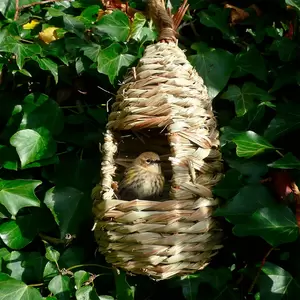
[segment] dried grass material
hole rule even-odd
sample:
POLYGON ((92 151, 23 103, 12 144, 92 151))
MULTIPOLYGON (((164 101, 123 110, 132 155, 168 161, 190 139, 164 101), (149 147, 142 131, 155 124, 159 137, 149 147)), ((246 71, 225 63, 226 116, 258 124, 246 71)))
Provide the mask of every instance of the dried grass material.
POLYGON ((119 90, 109 118, 103 146, 103 159, 101 173, 102 178, 100 184, 93 190, 94 204, 93 211, 96 218, 95 235, 100 251, 105 255, 107 262, 135 274, 144 274, 156 279, 166 279, 176 275, 188 274, 204 268, 222 246, 222 231, 216 220, 211 217, 219 201, 212 196, 212 187, 222 178, 222 166, 216 122, 212 110, 211 103, 202 79, 192 67, 181 49, 174 43, 159 43, 147 47, 144 55, 137 67, 130 72, 119 90), (163 168, 166 177, 170 182, 164 201, 149 201, 141 200, 125 201, 117 199, 113 189, 114 183, 122 165, 126 166, 135 157, 145 150, 156 151, 166 160, 163 168), (121 132, 126 130, 126 134, 121 132))

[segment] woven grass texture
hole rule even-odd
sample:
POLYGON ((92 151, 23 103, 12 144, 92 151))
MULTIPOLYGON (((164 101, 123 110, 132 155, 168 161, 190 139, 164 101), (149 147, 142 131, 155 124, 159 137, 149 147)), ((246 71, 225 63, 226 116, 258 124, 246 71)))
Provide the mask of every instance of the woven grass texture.
POLYGON ((216 121, 212 110, 212 106, 202 79, 188 61, 184 53, 172 39, 166 43, 164 35, 163 41, 147 47, 143 56, 136 67, 130 70, 118 92, 110 114, 102 150, 101 182, 94 189, 92 193, 94 200, 93 212, 95 217, 95 237, 99 247, 99 251, 105 255, 107 262, 130 273, 147 275, 158 280, 165 279, 178 275, 190 274, 205 267, 222 246, 222 230, 219 223, 211 216, 219 200, 213 197, 212 188, 222 177, 222 163, 216 121), (133 159, 145 151, 153 151, 160 155, 165 179, 164 193, 161 198, 150 201, 141 199, 126 201, 118 198, 116 190, 125 168, 129 166, 133 159))

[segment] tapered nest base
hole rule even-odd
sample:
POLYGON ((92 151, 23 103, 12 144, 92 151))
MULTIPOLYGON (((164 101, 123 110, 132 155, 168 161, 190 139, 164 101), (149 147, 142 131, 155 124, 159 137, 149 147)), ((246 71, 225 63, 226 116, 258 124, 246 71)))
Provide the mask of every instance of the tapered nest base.
POLYGON ((165 279, 178 275, 184 275, 203 269, 222 246, 222 230, 219 223, 211 216, 219 200, 213 197, 212 188, 221 179, 223 166, 219 146, 218 134, 210 100, 202 79, 189 63, 183 51, 174 43, 159 43, 146 47, 145 53, 138 65, 129 72, 118 92, 109 117, 102 150, 101 182, 94 188, 92 196, 95 200, 93 210, 95 218, 95 235, 100 252, 104 254, 108 262, 131 273, 147 275, 155 279, 165 279), (162 168, 167 181, 163 197, 154 201, 139 200, 125 201, 117 198, 116 191, 123 172, 133 159, 145 151, 153 151, 159 154, 163 162, 162 168))

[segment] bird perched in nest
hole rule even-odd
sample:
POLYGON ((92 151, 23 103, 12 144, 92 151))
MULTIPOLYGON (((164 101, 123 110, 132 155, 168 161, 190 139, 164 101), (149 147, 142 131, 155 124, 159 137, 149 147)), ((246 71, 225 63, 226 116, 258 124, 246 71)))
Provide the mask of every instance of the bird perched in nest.
POLYGON ((137 157, 129 167, 125 170, 123 179, 119 185, 118 190, 119 198, 123 200, 132 200, 136 199, 145 200, 154 200, 162 194, 165 180, 162 172, 160 163, 161 163, 159 155, 153 152, 144 152, 137 157))

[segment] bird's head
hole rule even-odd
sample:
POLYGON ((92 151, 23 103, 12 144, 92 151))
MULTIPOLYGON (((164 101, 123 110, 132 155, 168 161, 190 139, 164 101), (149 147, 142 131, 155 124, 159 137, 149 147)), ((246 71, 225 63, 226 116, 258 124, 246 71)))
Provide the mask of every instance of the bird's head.
POLYGON ((145 152, 141 154, 134 160, 133 164, 136 165, 140 166, 146 169, 150 172, 161 174, 161 163, 159 155, 153 152, 145 152))

